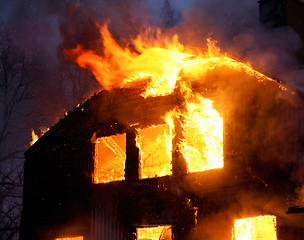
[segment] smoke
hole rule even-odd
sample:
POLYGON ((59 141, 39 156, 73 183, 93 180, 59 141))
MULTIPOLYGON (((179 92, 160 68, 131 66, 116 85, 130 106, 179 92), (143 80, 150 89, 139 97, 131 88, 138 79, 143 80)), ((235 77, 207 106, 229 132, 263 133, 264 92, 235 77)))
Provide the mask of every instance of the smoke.
POLYGON ((259 22, 259 11, 257 1, 225 1, 217 0, 215 1, 198 1, 188 8, 183 11, 183 22, 175 30, 179 32, 182 40, 187 44, 202 46, 207 36, 211 35, 218 43, 219 47, 230 56, 241 59, 251 63, 254 68, 301 88, 303 87, 303 81, 304 77, 303 70, 303 65, 299 64, 299 60, 296 56, 301 49, 301 41, 296 32, 289 27, 283 27, 275 29, 268 29, 259 22))

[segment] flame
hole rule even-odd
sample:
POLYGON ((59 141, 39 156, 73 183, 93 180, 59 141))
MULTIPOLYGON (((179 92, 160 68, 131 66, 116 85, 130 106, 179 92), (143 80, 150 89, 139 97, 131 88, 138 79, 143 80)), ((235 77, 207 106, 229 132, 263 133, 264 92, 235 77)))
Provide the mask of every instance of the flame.
POLYGON ((33 129, 31 133, 32 137, 32 141, 30 143, 31 146, 37 141, 39 137, 38 136, 33 129))
POLYGON ((137 228, 136 230, 137 240, 153 240, 168 239, 172 239, 172 237, 171 226, 159 226, 155 227, 149 227, 137 228))
POLYGON ((274 80, 252 69, 250 65, 240 62, 221 54, 220 49, 215 46, 216 42, 209 38, 207 39, 208 51, 196 53, 191 47, 186 47, 179 43, 177 34, 171 37, 164 36, 160 30, 154 31, 150 28, 140 35, 126 47, 121 47, 114 39, 108 29, 108 23, 101 26, 98 25, 103 43, 104 49, 103 53, 91 50, 85 50, 80 44, 74 49, 64 50, 65 56, 74 60, 78 63, 80 67, 90 69, 103 88, 109 90, 115 87, 128 87, 129 83, 138 81, 144 79, 149 79, 150 82, 146 90, 142 95, 145 97, 167 95, 173 92, 176 85, 177 81, 184 80, 181 75, 186 76, 190 75, 195 77, 217 66, 227 66, 238 71, 244 71, 248 74, 256 77, 261 80, 274 80))
POLYGON ((183 116, 182 126, 185 138, 179 144, 180 151, 187 162, 189 172, 197 172, 217 168, 223 168, 223 119, 215 109, 212 107, 212 100, 206 99, 199 95, 195 95, 192 100, 186 102, 186 110, 183 116))
MULTIPOLYGON (((104 54, 102 55, 90 50, 86 52, 79 44, 74 50, 64 50, 65 55, 76 59, 75 60, 81 67, 90 69, 104 89, 109 89, 116 87, 122 87, 126 85, 130 82, 145 78, 149 78, 151 80, 149 89, 146 95, 164 95, 173 91, 177 77, 183 66, 183 61, 189 54, 183 53, 179 50, 184 47, 178 43, 177 35, 173 37, 171 44, 165 43, 165 45, 168 49, 160 47, 161 45, 156 42, 148 44, 142 40, 142 36, 138 36, 133 42, 134 48, 132 52, 131 47, 126 48, 122 48, 113 38, 107 27, 107 24, 99 27, 100 29, 100 33, 103 39, 104 50, 104 54)), ((156 35, 160 35, 159 31, 156 35)), ((147 33, 151 31, 148 29, 147 33)))
POLYGON ((59 238, 54 239, 56 240, 83 240, 84 239, 83 236, 79 236, 77 237, 73 237, 59 238))
POLYGON ((263 215, 265 216, 261 216, 250 218, 239 219, 235 220, 235 222, 233 234, 233 240, 277 240, 276 227, 276 217, 271 215, 263 215))

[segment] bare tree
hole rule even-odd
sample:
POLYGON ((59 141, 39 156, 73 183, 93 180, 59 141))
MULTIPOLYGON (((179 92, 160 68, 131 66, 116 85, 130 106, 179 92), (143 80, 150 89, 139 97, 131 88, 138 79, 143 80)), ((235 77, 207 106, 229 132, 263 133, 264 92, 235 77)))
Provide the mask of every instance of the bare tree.
POLYGON ((95 91, 100 90, 100 86, 93 76, 88 70, 84 69, 82 69, 74 63, 72 64, 66 63, 64 71, 66 76, 65 81, 66 86, 68 90, 68 95, 67 95, 70 105, 70 107, 74 108, 79 103, 84 101, 90 95, 95 91))
POLYGON ((0 206, 1 210, 0 221, 0 239, 17 239, 21 211, 22 195, 22 172, 24 159, 23 155, 26 145, 24 142, 25 137, 28 130, 27 126, 28 122, 27 118, 30 114, 26 111, 30 109, 30 104, 29 100, 31 95, 30 73, 32 69, 26 59, 25 55, 13 41, 10 37, 9 31, 0 25, 0 165, 0 206))
POLYGON ((164 28, 171 28, 178 24, 181 20, 181 17, 179 13, 176 13, 174 9, 172 8, 169 0, 164 0, 164 5, 163 3, 161 14, 162 24, 164 28))

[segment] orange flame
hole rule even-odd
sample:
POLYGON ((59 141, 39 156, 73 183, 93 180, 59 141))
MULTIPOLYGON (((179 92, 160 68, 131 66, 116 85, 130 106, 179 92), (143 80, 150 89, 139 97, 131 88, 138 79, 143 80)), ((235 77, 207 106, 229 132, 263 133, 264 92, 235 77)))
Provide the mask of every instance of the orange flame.
POLYGON ((260 240, 264 239, 271 240, 277 240, 276 227, 276 217, 271 215, 264 215, 266 216, 261 216, 250 218, 239 219, 235 220, 235 222, 233 234, 233 240, 260 240))

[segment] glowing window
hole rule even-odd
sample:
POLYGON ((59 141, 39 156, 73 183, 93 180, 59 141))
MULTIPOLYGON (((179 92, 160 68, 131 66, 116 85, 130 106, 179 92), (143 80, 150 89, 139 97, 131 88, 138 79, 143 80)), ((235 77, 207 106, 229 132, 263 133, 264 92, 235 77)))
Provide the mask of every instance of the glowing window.
POLYGON ((196 97, 195 102, 188 102, 186 106, 188 111, 183 115, 184 119, 182 128, 184 129, 185 138, 180 145, 180 150, 184 157, 188 165, 188 172, 196 172, 223 167, 223 119, 213 107, 211 100, 200 97, 196 97))
POLYGON ((239 219, 235 220, 235 223, 233 231, 233 240, 277 240, 276 227, 276 216, 267 215, 265 216, 261 216, 250 218, 239 219))
POLYGON ((73 237, 59 238, 54 239, 56 240, 83 240, 84 239, 83 236, 79 236, 77 237, 73 237))
POLYGON ((170 175, 172 167, 171 165, 172 157, 172 137, 169 125, 163 124, 165 125, 160 125, 138 130, 137 133, 137 145, 140 150, 140 167, 141 172, 140 173, 141 179, 148 178, 158 177, 163 176, 170 175))
POLYGON ((95 156, 94 171, 94 175, 93 179, 94 183, 105 183, 113 181, 117 181, 124 180, 124 173, 126 157, 126 134, 120 134, 118 135, 98 138, 95 144, 95 156))
POLYGON ((149 227, 137 228, 136 231, 137 240, 172 240, 172 233, 171 226, 159 226, 155 227, 149 227))

